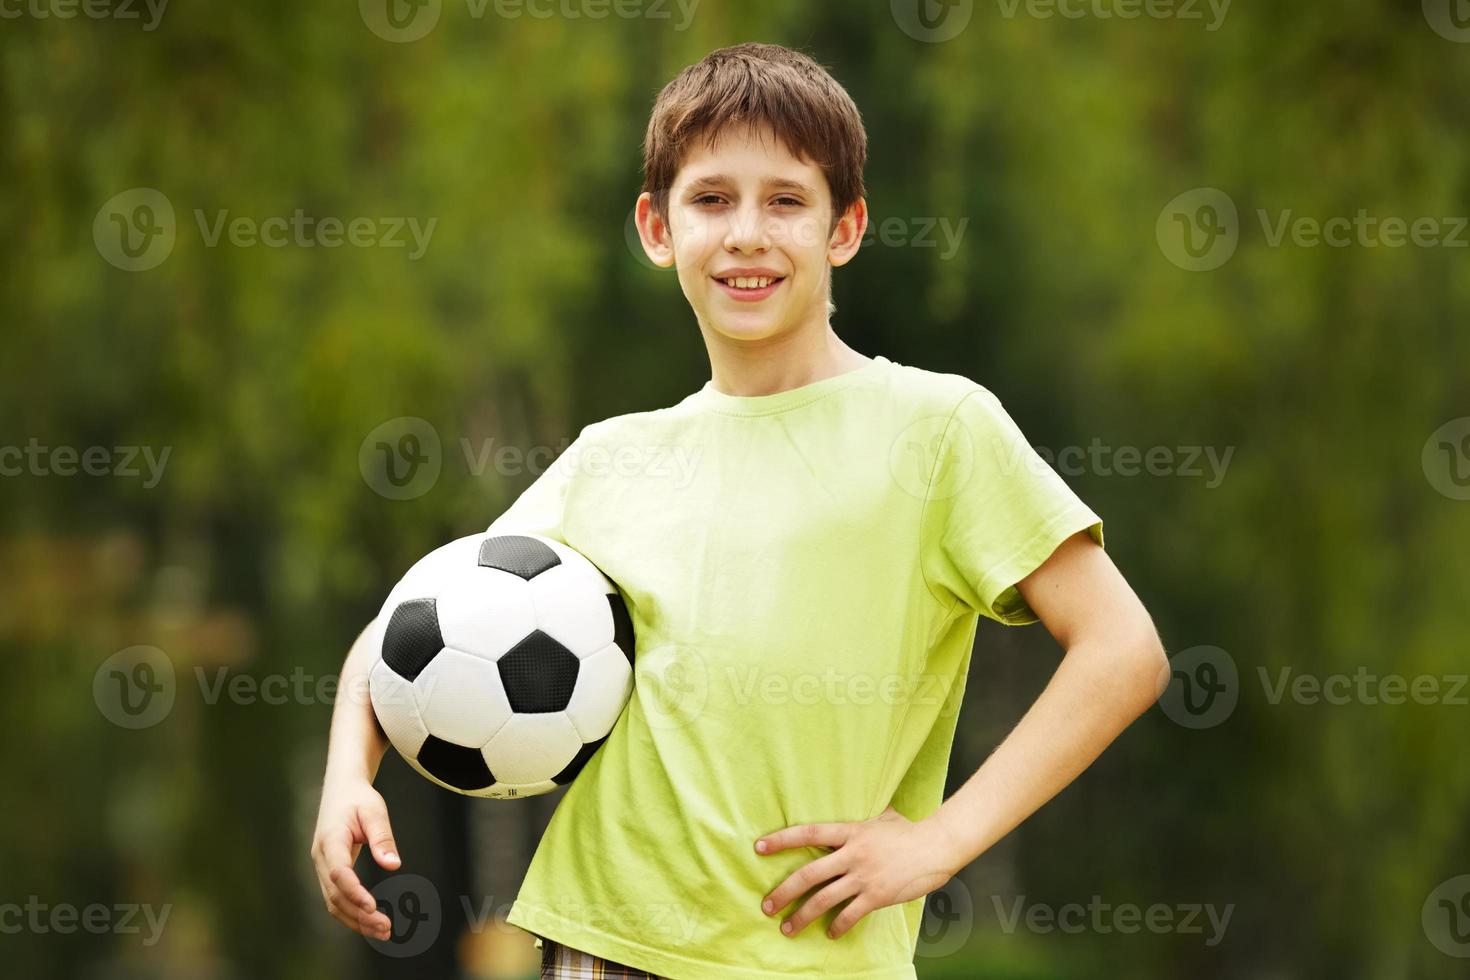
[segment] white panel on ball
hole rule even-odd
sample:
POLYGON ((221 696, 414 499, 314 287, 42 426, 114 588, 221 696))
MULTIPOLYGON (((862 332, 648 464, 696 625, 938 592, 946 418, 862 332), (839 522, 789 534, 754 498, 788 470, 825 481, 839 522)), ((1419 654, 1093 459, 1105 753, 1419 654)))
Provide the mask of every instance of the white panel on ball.
POLYGON ((421 718, 413 685, 393 671, 381 660, 372 667, 369 677, 370 694, 374 710, 390 742, 411 758, 427 737, 429 733, 421 718))
POLYGON ((584 742, 590 742, 607 735, 625 707, 633 686, 632 671, 625 654, 614 644, 610 643, 600 651, 585 658, 580 662, 578 680, 566 712, 584 742))
POLYGON ((589 587, 588 583, 595 580, 586 570, 572 564, 564 564, 543 572, 528 583, 537 626, 581 659, 612 642, 614 627, 611 611, 606 598, 589 587))
POLYGON ((508 721, 512 714, 496 665, 484 658, 446 648, 433 659, 414 682, 421 716, 430 732, 441 739, 470 748, 482 746, 508 721))
POLYGON ((441 634, 446 646, 481 657, 492 663, 536 628, 534 609, 526 582, 514 574, 473 565, 460 570, 459 578, 445 584, 439 593, 437 611, 441 634))
POLYGON ((515 784, 537 782, 553 777, 569 764, 583 745, 583 740, 564 711, 514 715, 483 748, 483 755, 498 782, 515 784))

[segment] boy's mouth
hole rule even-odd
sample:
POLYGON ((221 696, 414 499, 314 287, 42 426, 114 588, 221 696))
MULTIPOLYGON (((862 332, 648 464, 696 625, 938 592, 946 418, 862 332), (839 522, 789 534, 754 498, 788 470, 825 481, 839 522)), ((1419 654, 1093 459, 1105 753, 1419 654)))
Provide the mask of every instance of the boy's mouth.
POLYGON ((762 300, 773 294, 786 277, 762 276, 764 277, 749 277, 715 278, 715 280, 730 297, 738 301, 751 302, 762 300))

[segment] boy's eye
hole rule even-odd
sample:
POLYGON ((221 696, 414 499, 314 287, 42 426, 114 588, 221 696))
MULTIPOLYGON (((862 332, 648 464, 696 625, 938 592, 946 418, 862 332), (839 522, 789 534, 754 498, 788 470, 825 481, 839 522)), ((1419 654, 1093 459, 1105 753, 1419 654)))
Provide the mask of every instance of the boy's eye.
MULTIPOLYGON (((707 203, 722 203, 722 197, 712 194, 703 194, 693 200, 694 205, 703 205, 707 203)), ((787 206, 802 206, 802 202, 798 199, 788 196, 783 196, 777 199, 775 203, 787 206)))

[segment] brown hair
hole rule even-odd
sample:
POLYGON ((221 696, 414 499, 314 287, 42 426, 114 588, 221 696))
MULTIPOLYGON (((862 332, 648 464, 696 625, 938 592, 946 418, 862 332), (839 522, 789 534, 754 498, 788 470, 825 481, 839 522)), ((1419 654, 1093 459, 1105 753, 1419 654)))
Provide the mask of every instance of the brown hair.
POLYGON ((807 55, 780 45, 750 42, 716 50, 684 70, 663 88, 654 104, 644 141, 644 191, 651 193, 655 213, 666 222, 671 186, 688 149, 698 138, 712 139, 728 127, 748 124, 769 126, 793 156, 813 162, 824 171, 833 202, 832 229, 850 206, 864 196, 863 172, 867 153, 867 137, 859 111, 849 95, 824 68, 807 55))

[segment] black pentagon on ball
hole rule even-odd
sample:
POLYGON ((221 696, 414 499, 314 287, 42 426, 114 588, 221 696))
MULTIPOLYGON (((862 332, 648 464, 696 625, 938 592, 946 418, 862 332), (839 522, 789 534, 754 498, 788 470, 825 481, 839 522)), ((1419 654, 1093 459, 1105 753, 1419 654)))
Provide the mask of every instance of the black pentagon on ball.
POLYGON ((431 598, 405 600, 395 608, 385 629, 382 647, 382 659, 395 673, 410 681, 415 679, 444 646, 439 626, 435 600, 431 598))
POLYGON ((614 592, 607 595, 614 623, 614 641, 626 657, 631 668, 634 663, 635 654, 634 643, 634 634, 631 619, 624 601, 620 594, 614 592))
POLYGON ((479 553, 478 564, 482 567, 494 568, 514 574, 528 581, 545 571, 560 564, 560 559, 554 550, 541 541, 531 537, 516 535, 505 535, 487 538, 482 542, 479 553))
POLYGON ((607 735, 603 737, 584 744, 571 762, 559 773, 552 777, 552 781, 559 786, 568 784, 577 776, 596 751, 605 742, 607 735))
POLYGON ((544 713, 564 710, 569 702, 576 684, 579 668, 579 659, 553 638, 539 630, 534 630, 498 659, 497 664, 505 693, 512 710, 517 713, 544 713))
POLYGON ((471 791, 483 789, 493 784, 496 780, 487 765, 480 751, 445 741, 430 735, 420 749, 416 761, 426 771, 441 781, 460 790, 471 791))

